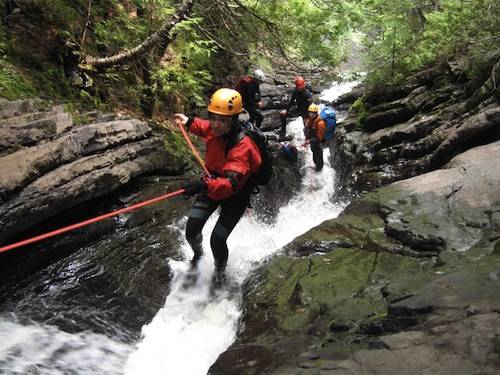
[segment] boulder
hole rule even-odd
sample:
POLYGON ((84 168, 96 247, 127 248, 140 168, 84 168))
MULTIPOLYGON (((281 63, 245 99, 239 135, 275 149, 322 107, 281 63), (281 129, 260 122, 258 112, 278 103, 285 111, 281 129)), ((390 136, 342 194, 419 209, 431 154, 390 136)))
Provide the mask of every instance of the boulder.
POLYGON ((481 97, 471 105, 472 101, 466 97, 460 82, 454 81, 444 72, 437 68, 411 78, 399 88, 387 88, 387 93, 381 92, 381 88, 371 90, 362 97, 362 104, 357 107, 358 113, 339 123, 336 131, 331 163, 336 166, 341 181, 339 194, 363 193, 398 180, 409 178, 442 167, 454 156, 470 148, 500 139, 499 103, 495 98, 494 88, 488 83, 492 77, 482 86, 481 97), (435 78, 432 83, 425 78, 428 74, 435 78))
POLYGON ((108 194, 121 187, 140 175, 156 172, 167 174, 177 174, 183 171, 183 162, 165 149, 162 139, 144 122, 130 118, 108 117, 106 121, 77 125, 73 124, 71 116, 59 107, 48 111, 36 111, 25 103, 21 106, 24 111, 12 108, 14 104, 2 103, 12 116, 0 122, 0 145, 4 146, 0 151, 0 173, 2 177, 0 184, 0 224, 3 230, 0 236, 0 242, 4 242, 11 237, 26 230, 32 226, 86 201, 108 194))
POLYGON ((500 170, 486 159, 495 160, 500 156, 500 141, 474 148, 454 158, 442 169, 388 185, 354 200, 338 218, 327 221, 297 238, 252 275, 246 285, 243 320, 237 341, 220 357, 210 370, 211 374, 232 373, 251 374, 257 371, 272 374, 289 374, 305 369, 312 372, 337 374, 354 373, 397 374, 430 369, 431 373, 476 373, 494 374, 500 360, 497 349, 500 296, 496 275, 500 268, 498 218, 500 214, 500 170), (467 346, 466 342, 472 343, 474 350, 467 346))

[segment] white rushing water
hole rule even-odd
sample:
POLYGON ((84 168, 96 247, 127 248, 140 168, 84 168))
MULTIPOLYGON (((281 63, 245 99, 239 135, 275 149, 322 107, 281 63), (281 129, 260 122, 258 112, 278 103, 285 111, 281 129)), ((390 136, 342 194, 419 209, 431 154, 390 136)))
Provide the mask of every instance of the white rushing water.
MULTIPOLYGON (((205 256, 200 264, 200 275, 197 282, 193 287, 186 290, 181 286, 187 271, 188 260, 193 253, 184 239, 180 246, 186 261, 169 261, 174 274, 171 286, 171 291, 164 305, 149 324, 143 327, 141 340, 134 348, 105 336, 87 332, 76 334, 66 333, 55 327, 35 324, 22 325, 5 316, 0 319, 0 374, 23 374, 27 373, 46 374, 119 374, 134 375, 175 374, 198 375, 206 374, 209 368, 217 358, 236 338, 238 322, 241 315, 241 292, 224 292, 210 297, 209 286, 213 271, 213 260, 209 244, 210 235, 217 218, 215 213, 207 223, 203 231, 205 256)), ((239 286, 256 266, 298 236, 328 219, 336 217, 343 207, 332 203, 335 179, 335 174, 329 163, 329 149, 324 150, 325 165, 321 172, 314 171, 311 151, 301 148, 303 181, 300 193, 285 206, 281 208, 274 224, 268 225, 258 222, 249 210, 244 216, 228 239, 229 255, 227 272, 233 283, 239 286)), ((298 118, 287 125, 288 133, 294 135, 294 144, 299 145, 304 141, 302 120, 298 118)), ((351 85, 333 85, 333 87, 322 94, 322 99, 330 101, 350 90, 351 85)), ((186 218, 175 226, 183 239, 186 218)))
POLYGON ((19 375, 31 374, 44 375, 89 374, 117 374, 122 373, 122 367, 132 349, 129 345, 124 344, 102 335, 86 332, 75 334, 64 332, 53 326, 47 326, 35 324, 23 325, 3 317, 0 321, 0 374, 19 375))

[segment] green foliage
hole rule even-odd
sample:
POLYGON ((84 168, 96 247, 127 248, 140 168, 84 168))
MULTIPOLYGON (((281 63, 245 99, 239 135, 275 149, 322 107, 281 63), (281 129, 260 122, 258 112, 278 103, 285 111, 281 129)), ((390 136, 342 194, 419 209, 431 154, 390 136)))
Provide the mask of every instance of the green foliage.
MULTIPOLYGON (((179 2, 172 0, 114 0, 92 1, 89 23, 86 27, 89 0, 32 0, 15 2, 20 11, 6 17, 0 28, 0 95, 12 98, 34 95, 79 102, 85 107, 109 108, 123 106, 138 110, 142 98, 149 92, 164 104, 163 109, 177 109, 204 104, 207 86, 225 84, 226 77, 240 74, 249 60, 271 72, 285 51, 299 65, 334 67, 348 57, 353 32, 362 32, 369 80, 373 82, 393 82, 439 58, 448 58, 458 53, 466 55, 474 63, 480 64, 492 47, 498 45, 500 25, 500 3, 495 0, 278 0, 261 1, 249 0, 219 2, 200 0, 195 3, 195 15, 174 27, 175 39, 169 46, 158 46, 143 60, 116 71, 100 72, 94 76, 94 87, 85 91, 72 87, 63 66, 68 56, 67 40, 78 46, 82 41, 85 30, 86 36, 80 51, 96 56, 110 55, 136 46, 160 28, 178 7, 179 2)), ((6 14, 7 2, 1 2, 0 9, 6 14)))
POLYGON ((16 71, 14 66, 13 66, 4 58, 0 58, 0 96, 8 99, 13 100, 17 99, 21 97, 30 97, 34 96, 35 91, 31 84, 20 74, 16 71))
POLYGON ((458 53, 467 55, 479 63, 482 58, 500 38, 500 4, 494 0, 466 1, 462 0, 401 0, 397 1, 377 0, 365 0, 360 3, 366 16, 359 25, 365 34, 364 42, 367 49, 367 65, 370 72, 369 79, 375 82, 388 81, 397 81, 409 73, 421 68, 439 58, 448 58, 458 53))
POLYGON ((137 17, 128 10, 118 1, 113 1, 114 5, 99 21, 95 26, 95 38, 97 43, 105 47, 110 51, 116 51, 134 47, 143 41, 158 29, 162 24, 173 12, 172 2, 167 0, 151 0, 142 2, 146 16, 142 17, 137 17))
POLYGON ((213 42, 201 39, 194 30, 194 26, 200 22, 200 19, 191 19, 178 25, 175 30, 178 34, 175 42, 172 47, 175 57, 163 64, 154 72, 153 77, 156 83, 153 89, 158 92, 163 102, 171 103, 170 108, 180 109, 188 105, 204 106, 205 102, 203 91, 209 84, 212 78, 209 72, 209 68, 212 61, 212 56, 216 52, 216 48, 213 42))
MULTIPOLYGON (((213 43, 205 40, 199 36, 195 30, 196 25, 200 22, 200 18, 191 18, 176 25, 172 32, 176 34, 176 38, 169 48, 163 52, 159 52, 163 47, 158 47, 147 57, 150 68, 146 68, 150 77, 149 82, 142 82, 141 64, 136 65, 136 74, 128 74, 122 71, 116 72, 108 72, 100 76, 105 87, 121 87, 120 91, 113 93, 113 99, 137 109, 140 105, 140 99, 147 92, 160 99, 160 103, 167 103, 167 109, 178 109, 189 104, 199 105, 204 104, 203 91, 209 83, 211 79, 208 69, 213 62, 212 55, 215 50, 213 43)), ((110 51, 117 51, 136 46, 161 27, 166 20, 172 15, 175 9, 172 1, 162 0, 138 1, 141 17, 130 18, 130 13, 119 7, 116 10, 113 18, 106 18, 96 25, 95 32, 96 43, 107 46, 110 51)))
POLYGON ((179 131, 172 130, 172 129, 165 125, 163 126, 166 130, 164 134, 164 143, 166 148, 174 155, 178 157, 183 160, 192 160, 192 155, 182 135, 179 131))
MULTIPOLYGON (((299 64, 305 62, 316 66, 320 65, 334 67, 347 56, 345 47, 354 23, 359 15, 357 11, 358 7, 349 2, 296 0, 282 1, 275 1, 261 2, 255 9, 259 14, 277 26, 283 44, 299 64)), ((263 28, 259 31, 263 41, 275 38, 274 31, 263 28)), ((254 1, 247 1, 248 5, 254 1)), ((259 44, 254 48, 259 49, 259 44)))
POLYGON ((368 113, 366 107, 363 97, 364 96, 360 96, 360 97, 356 99, 354 103, 351 106, 349 110, 350 113, 354 113, 357 116, 359 123, 362 123, 367 116, 368 113))

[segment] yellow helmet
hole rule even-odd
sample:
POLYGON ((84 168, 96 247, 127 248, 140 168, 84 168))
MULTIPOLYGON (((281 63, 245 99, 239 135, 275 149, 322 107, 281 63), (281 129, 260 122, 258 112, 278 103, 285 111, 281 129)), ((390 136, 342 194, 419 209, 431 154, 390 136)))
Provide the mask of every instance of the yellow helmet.
POLYGON ((311 112, 318 113, 320 108, 319 105, 312 103, 314 104, 310 104, 310 106, 308 108, 308 112, 311 112))
POLYGON ((208 111, 212 113, 224 115, 234 115, 240 113, 242 109, 242 98, 239 92, 235 90, 226 88, 223 88, 216 91, 212 96, 208 105, 208 111))

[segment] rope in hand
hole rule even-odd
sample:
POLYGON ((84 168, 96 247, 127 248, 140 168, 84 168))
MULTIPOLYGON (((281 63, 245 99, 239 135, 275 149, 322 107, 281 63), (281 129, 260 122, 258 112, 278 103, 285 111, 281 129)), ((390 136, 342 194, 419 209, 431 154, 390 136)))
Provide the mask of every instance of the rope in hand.
POLYGON ((203 160, 196 149, 194 145, 193 145, 189 136, 181 123, 177 123, 179 128, 180 128, 181 132, 185 139, 193 154, 195 158, 203 169, 207 176, 211 175, 207 168, 206 168, 205 164, 203 160))

